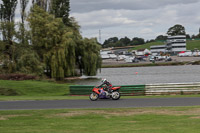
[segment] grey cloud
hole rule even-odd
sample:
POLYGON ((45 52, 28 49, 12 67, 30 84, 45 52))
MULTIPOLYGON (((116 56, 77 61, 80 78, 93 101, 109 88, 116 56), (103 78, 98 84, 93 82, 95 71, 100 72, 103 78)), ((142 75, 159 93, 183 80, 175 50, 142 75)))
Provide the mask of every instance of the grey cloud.
POLYGON ((190 34, 196 34, 199 28, 200 18, 200 13, 198 12, 199 8, 200 0, 103 0, 99 1, 93 0, 71 0, 71 16, 74 16, 78 21, 81 26, 82 35, 86 37, 98 37, 98 32, 100 28, 102 31, 102 40, 106 39, 113 36, 122 37, 127 36, 130 38, 137 36, 138 37, 142 37, 146 39, 152 39, 161 34, 166 34, 168 28, 176 24, 181 24, 186 27, 186 32, 190 34))
POLYGON ((184 4, 196 3, 196 2, 200 1, 200 0, 103 0, 99 1, 89 0, 72 0, 71 3, 71 12, 78 12, 80 13, 93 11, 105 9, 112 9, 116 10, 120 9, 133 10, 139 10, 154 9, 164 7, 169 5, 184 4))

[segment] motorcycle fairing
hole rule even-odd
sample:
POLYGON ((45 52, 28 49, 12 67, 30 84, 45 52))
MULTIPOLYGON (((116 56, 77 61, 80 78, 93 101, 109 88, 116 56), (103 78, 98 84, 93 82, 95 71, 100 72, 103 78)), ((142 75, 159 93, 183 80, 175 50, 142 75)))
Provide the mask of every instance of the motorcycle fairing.
POLYGON ((113 87, 112 90, 116 90, 121 88, 120 87, 113 87))

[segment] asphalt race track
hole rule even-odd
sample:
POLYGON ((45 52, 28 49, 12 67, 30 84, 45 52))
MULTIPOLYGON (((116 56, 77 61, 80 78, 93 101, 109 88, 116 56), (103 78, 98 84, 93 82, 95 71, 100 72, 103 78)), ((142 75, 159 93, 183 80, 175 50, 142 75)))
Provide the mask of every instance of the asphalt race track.
POLYGON ((42 109, 69 109, 88 108, 123 108, 142 107, 157 107, 176 106, 193 106, 200 105, 200 97, 194 97, 190 98, 140 98, 126 99, 114 100, 106 99, 102 99, 95 101, 90 101, 88 97, 88 100, 58 100, 40 101, 0 101, 0 110, 23 110, 42 109))

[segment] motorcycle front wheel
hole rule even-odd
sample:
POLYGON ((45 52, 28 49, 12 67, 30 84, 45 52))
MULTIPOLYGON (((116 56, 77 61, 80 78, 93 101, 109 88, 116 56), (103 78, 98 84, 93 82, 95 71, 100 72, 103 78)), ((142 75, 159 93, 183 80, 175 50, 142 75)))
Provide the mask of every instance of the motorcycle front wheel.
POLYGON ((118 91, 114 91, 113 93, 112 91, 111 97, 113 100, 117 100, 120 99, 120 93, 118 91))
POLYGON ((91 101, 96 101, 99 97, 100 96, 96 93, 95 92, 91 93, 89 97, 91 101))

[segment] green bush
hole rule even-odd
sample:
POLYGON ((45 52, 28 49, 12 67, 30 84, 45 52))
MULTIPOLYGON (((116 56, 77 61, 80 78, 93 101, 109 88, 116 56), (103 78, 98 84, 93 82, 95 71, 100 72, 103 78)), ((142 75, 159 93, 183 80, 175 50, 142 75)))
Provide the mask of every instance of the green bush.
POLYGON ((3 80, 32 80, 37 78, 37 77, 33 75, 21 74, 0 74, 0 79, 3 80))

